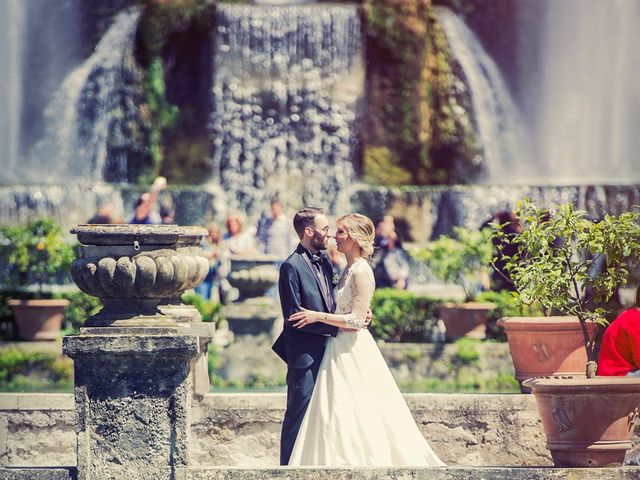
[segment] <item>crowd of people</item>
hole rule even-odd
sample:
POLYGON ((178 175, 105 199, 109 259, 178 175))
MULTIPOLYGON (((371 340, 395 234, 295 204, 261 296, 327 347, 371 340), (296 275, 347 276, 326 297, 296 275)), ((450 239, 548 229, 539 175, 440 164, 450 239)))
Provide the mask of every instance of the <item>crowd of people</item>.
MULTIPOLYGON (((207 225, 207 234, 202 243, 203 254, 210 261, 210 270, 204 281, 195 289, 204 299, 217 301, 224 300, 225 292, 230 290, 226 277, 229 272, 229 260, 231 255, 245 255, 260 254, 271 255, 278 259, 273 262, 278 266, 295 250, 297 242, 291 232, 291 220, 283 211, 283 205, 279 198, 275 197, 271 199, 269 211, 262 214, 255 227, 246 225, 245 217, 237 212, 230 213, 226 219, 224 233, 220 225, 213 223, 207 225)), ((599 375, 640 375, 640 350, 635 347, 640 339, 640 289, 635 305, 620 314, 605 333, 600 354, 599 375)), ((408 289, 411 261, 396 230, 395 219, 391 216, 384 216, 375 226, 374 250, 370 260, 377 288, 408 289)), ((160 192, 167 187, 166 178, 159 176, 153 182, 148 192, 140 193, 133 206, 133 212, 127 222, 115 216, 116 209, 112 202, 100 205, 95 215, 88 220, 88 224, 110 224, 117 223, 170 225, 174 223, 175 210, 172 204, 158 201, 160 192)), ((491 276, 491 288, 498 290, 515 290, 505 267, 506 259, 514 254, 514 245, 508 240, 522 232, 522 226, 512 211, 504 210, 493 214, 480 228, 486 228, 490 225, 500 225, 506 235, 501 239, 494 237, 497 255, 493 264, 494 269, 491 276)), ((332 243, 326 250, 335 274, 339 277, 346 266, 346 260, 332 243)))
MULTIPOLYGON (((244 215, 238 212, 232 212, 226 216, 225 231, 218 223, 211 223, 206 226, 208 234, 204 239, 202 244, 203 254, 209 259, 210 269, 206 278, 196 289, 196 293, 208 300, 220 301, 228 287, 225 280, 229 270, 229 259, 231 255, 246 255, 259 254, 270 255, 280 260, 273 260, 277 266, 292 253, 297 244, 297 240, 291 232, 291 219, 284 212, 281 200, 276 196, 271 199, 268 212, 263 212, 256 225, 247 225, 244 215)), ((410 268, 409 256, 403 247, 392 216, 386 216, 376 225, 375 252, 371 258, 376 284, 380 288, 389 287, 403 289, 408 287, 410 268)), ((167 199, 159 200, 160 192, 168 187, 165 177, 159 176, 153 182, 149 190, 140 194, 134 202, 132 215, 125 220, 117 217, 115 205, 109 202, 100 205, 95 215, 88 220, 87 224, 115 224, 119 223, 140 224, 174 224, 175 208, 167 199)), ((327 251, 335 273, 339 276, 346 266, 346 260, 332 243, 327 251)))

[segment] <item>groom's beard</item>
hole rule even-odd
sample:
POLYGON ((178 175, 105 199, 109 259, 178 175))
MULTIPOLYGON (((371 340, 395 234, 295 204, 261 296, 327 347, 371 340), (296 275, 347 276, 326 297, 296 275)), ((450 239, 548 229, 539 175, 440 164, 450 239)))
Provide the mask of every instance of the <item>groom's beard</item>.
POLYGON ((311 246, 315 249, 319 251, 324 250, 326 250, 328 245, 328 238, 327 236, 323 236, 320 234, 316 232, 313 237, 311 241, 311 246))

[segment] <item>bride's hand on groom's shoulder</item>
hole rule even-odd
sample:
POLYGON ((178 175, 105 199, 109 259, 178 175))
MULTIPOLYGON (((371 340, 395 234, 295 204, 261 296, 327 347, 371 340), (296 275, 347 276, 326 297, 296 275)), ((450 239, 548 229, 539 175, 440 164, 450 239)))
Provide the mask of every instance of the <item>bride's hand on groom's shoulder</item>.
POLYGON ((302 308, 301 311, 295 313, 290 316, 288 320, 292 323, 294 327, 298 328, 302 328, 307 325, 320 321, 320 316, 325 314, 302 308))

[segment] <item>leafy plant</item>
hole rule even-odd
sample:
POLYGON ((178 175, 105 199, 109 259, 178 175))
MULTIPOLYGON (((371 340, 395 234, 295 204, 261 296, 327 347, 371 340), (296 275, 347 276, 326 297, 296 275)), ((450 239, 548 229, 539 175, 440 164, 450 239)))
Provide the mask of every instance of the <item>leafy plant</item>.
POLYGON ((66 293, 58 295, 61 298, 69 300, 69 304, 64 309, 65 334, 69 334, 78 333, 80 328, 89 317, 97 313, 103 307, 100 299, 79 291, 80 292, 66 293))
POLYGON ((73 364, 70 359, 50 352, 25 351, 15 348, 0 349, 0 391, 25 391, 62 390, 69 391, 73 385, 73 364))
POLYGON ((588 358, 587 373, 589 377, 594 376, 597 366, 595 360, 597 329, 591 337, 587 325, 589 321, 604 327, 607 322, 605 316, 608 312, 605 305, 620 286, 624 286, 628 278, 628 260, 640 255, 640 215, 629 211, 616 216, 607 215, 600 221, 593 221, 587 218, 586 213, 567 203, 552 210, 541 209, 529 201, 519 202, 516 213, 523 227, 522 234, 509 238, 504 238, 498 229, 495 233, 505 244, 512 243, 517 247, 516 254, 508 258, 506 268, 516 288, 520 299, 526 304, 539 301, 548 313, 557 312, 578 317, 582 330, 588 358))
POLYGON ((207 300, 194 293, 184 293, 181 299, 185 304, 193 305, 200 313, 204 322, 211 322, 216 324, 216 328, 220 326, 220 322, 224 320, 222 313, 222 304, 207 300))
POLYGON ((473 292, 478 285, 482 284, 492 260, 494 248, 491 240, 492 234, 491 229, 472 230, 459 227, 454 227, 455 237, 441 236, 436 240, 428 243, 425 247, 411 252, 412 256, 418 260, 426 263, 429 268, 437 277, 446 282, 455 283, 462 286, 468 301, 473 298, 473 292))
POLYGON ((4 281, 13 287, 24 287, 33 283, 38 283, 40 294, 44 284, 62 280, 67 276, 74 257, 73 247, 65 242, 61 227, 52 219, 45 218, 32 221, 25 225, 0 225, 0 258, 6 266, 4 281))
POLYGON ((533 302, 528 304, 524 304, 517 293, 508 290, 494 291, 490 290, 482 292, 476 296, 475 300, 479 302, 487 302, 495 304, 497 306, 488 313, 487 334, 487 338, 491 338, 500 341, 506 341, 506 335, 503 328, 497 325, 497 321, 501 318, 506 317, 525 317, 540 316, 544 315, 544 310, 542 306, 539 302, 533 302))
POLYGON ((374 319, 369 328, 373 336, 378 339, 390 342, 430 342, 431 333, 436 321, 435 309, 439 305, 439 301, 431 298, 418 296, 408 291, 391 288, 382 288, 375 291, 372 299, 371 308, 374 319))

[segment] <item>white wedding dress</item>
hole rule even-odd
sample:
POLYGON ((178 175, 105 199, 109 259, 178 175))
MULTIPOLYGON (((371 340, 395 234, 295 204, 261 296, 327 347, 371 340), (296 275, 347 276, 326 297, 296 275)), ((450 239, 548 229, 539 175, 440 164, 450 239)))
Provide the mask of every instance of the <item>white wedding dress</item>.
POLYGON ((373 273, 366 260, 357 259, 345 274, 336 297, 336 313, 345 315, 345 319, 349 325, 360 329, 355 332, 340 331, 335 338, 329 338, 312 396, 293 449, 288 465, 355 466, 443 466, 444 464, 432 450, 420 432, 385 362, 375 341, 368 330, 361 328, 375 288, 373 273))

